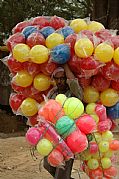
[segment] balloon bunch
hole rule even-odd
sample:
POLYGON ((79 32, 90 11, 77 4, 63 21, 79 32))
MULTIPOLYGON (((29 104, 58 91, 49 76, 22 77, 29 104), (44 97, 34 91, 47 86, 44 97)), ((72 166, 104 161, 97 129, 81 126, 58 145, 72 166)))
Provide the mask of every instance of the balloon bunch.
POLYGON ((48 156, 48 162, 53 166, 59 166, 63 164, 67 160, 74 157, 74 155, 78 154, 87 149, 88 145, 87 133, 88 134, 89 134, 96 130, 96 123, 95 121, 90 115, 86 114, 83 115, 84 111, 84 106, 82 102, 78 99, 74 97, 67 98, 64 94, 61 94, 57 95, 55 100, 51 99, 45 103, 43 107, 39 109, 38 116, 39 122, 37 128, 33 127, 28 130, 26 136, 27 141, 31 144, 31 145, 36 146, 37 151, 43 156, 48 156), (61 157, 57 157, 58 154, 61 157))
POLYGON ((96 178, 100 179, 104 177, 107 178, 115 178, 117 175, 118 171, 115 165, 116 159, 116 157, 115 152, 119 150, 119 141, 115 139, 114 138, 113 134, 110 130, 112 123, 111 125, 111 120, 107 118, 106 114, 106 110, 104 106, 97 104, 91 103, 86 106, 86 112, 92 116, 95 120, 97 124, 97 130, 96 132, 91 134, 89 144, 88 149, 83 152, 80 156, 83 161, 82 169, 88 174, 91 179, 95 179, 96 178))

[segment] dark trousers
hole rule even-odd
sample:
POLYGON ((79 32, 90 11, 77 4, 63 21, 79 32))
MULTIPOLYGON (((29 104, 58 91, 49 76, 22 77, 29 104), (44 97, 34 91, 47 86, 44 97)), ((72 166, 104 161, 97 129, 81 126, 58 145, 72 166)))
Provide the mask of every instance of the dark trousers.
POLYGON ((44 160, 44 167, 54 178, 55 179, 70 179, 71 177, 71 170, 72 172, 73 163, 74 159, 70 159, 70 160, 66 162, 64 169, 60 168, 56 168, 51 166, 50 165, 47 160, 47 157, 45 157, 44 160))

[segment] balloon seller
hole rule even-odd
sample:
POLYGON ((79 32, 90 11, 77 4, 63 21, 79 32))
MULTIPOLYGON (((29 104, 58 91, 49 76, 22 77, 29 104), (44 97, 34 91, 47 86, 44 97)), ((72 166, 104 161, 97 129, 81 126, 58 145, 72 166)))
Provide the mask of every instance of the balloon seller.
POLYGON ((115 152, 119 150, 119 141, 113 137, 112 128, 112 122, 119 119, 119 74, 119 47, 119 41, 118 37, 104 27, 101 23, 94 21, 87 22, 83 19, 75 19, 71 21, 71 23, 62 18, 55 16, 47 18, 42 16, 31 19, 31 20, 22 22, 16 25, 13 30, 13 35, 7 40, 7 46, 11 53, 6 61, 12 75, 11 85, 15 92, 10 95, 10 106, 15 114, 20 114, 27 117, 33 127, 28 130, 26 134, 26 139, 33 149, 36 149, 39 154, 44 157, 44 168, 56 179, 71 179, 71 173, 74 160, 74 155, 79 156, 83 164, 81 168, 91 179, 100 178, 113 178, 117 176, 117 168, 112 164, 115 164, 115 152), (44 94, 49 99, 44 102, 44 94), (87 105, 85 109, 84 108, 85 103, 87 105), (55 87, 52 88, 53 83, 55 87))
MULTIPOLYGON (((55 81, 56 85, 56 87, 52 88, 49 92, 47 96, 51 99, 55 99, 56 96, 61 93, 61 94, 65 94, 68 97, 75 96, 80 99, 84 98, 83 97, 82 89, 79 85, 78 81, 73 74, 70 69, 68 65, 66 63, 63 67, 59 67, 53 72, 52 77, 55 81)), ((50 165, 47 160, 47 157, 45 157, 44 160, 44 167, 51 175, 57 179, 69 179, 71 175, 72 168, 74 159, 70 159, 70 160, 66 162, 65 169, 60 168, 56 168, 51 166, 50 165)))

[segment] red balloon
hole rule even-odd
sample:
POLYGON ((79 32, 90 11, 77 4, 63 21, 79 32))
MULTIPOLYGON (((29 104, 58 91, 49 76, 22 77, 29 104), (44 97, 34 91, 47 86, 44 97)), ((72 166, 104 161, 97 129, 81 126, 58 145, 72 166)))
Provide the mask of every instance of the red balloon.
POLYGON ((29 62, 24 62, 23 64, 23 68, 28 71, 29 74, 33 76, 34 76, 40 73, 41 72, 40 67, 40 65, 35 63, 29 62))
POLYGON ((64 158, 62 154, 62 153, 55 149, 49 154, 48 158, 48 162, 51 166, 56 167, 61 166, 63 164, 64 158))
POLYGON ((20 86, 18 86, 12 82, 11 81, 11 85, 12 89, 16 92, 18 92, 22 93, 23 92, 25 88, 20 86))
POLYGON ((119 91, 119 80, 115 81, 111 81, 111 86, 114 90, 119 91))
POLYGON ((53 62, 48 62, 50 61, 46 62, 40 65, 40 68, 41 72, 45 74, 46 75, 52 75, 52 74, 57 67, 57 64, 53 62))
POLYGON ((72 56, 68 62, 69 65, 73 73, 74 71, 74 74, 80 74, 80 58, 75 55, 73 56, 72 56))
POLYGON ((34 126, 39 122, 37 120, 38 114, 35 115, 28 118, 31 125, 34 126))
POLYGON ((110 143, 110 149, 114 151, 115 151, 119 150, 119 141, 117 140, 112 140, 110 143))
POLYGON ((93 44, 93 32, 92 32, 89 30, 83 30, 79 33, 84 37, 87 37, 93 44))
POLYGON ((17 61, 10 55, 8 58, 8 61, 7 62, 9 70, 13 73, 17 73, 19 71, 23 70, 23 64, 17 61))
POLYGON ((26 97, 31 97, 36 94, 39 94, 39 91, 34 88, 33 86, 31 86, 24 88, 24 90, 22 92, 22 94, 26 97))
POLYGON ((36 45, 45 45, 45 39, 42 34, 38 32, 33 32, 35 33, 31 33, 28 37, 26 41, 26 44, 31 48, 36 45))
POLYGON ((104 175, 107 177, 116 177, 118 173, 118 171, 116 167, 112 166, 109 168, 104 170, 104 175))
POLYGON ((91 56, 91 57, 81 59, 80 61, 80 65, 81 69, 88 70, 93 70, 94 68, 94 70, 99 67, 100 63, 97 61, 91 56))
POLYGON ((32 25, 39 25, 40 29, 44 27, 49 26, 49 22, 48 19, 42 16, 38 16, 40 17, 35 17, 32 21, 32 25))
POLYGON ((119 47, 119 35, 115 35, 117 36, 113 36, 112 35, 111 40, 113 44, 115 49, 119 47))
POLYGON ((67 36, 65 40, 65 44, 66 43, 70 45, 71 53, 73 55, 75 53, 74 48, 76 42, 77 36, 76 34, 72 34, 68 36, 67 36))
POLYGON ((55 16, 53 16, 52 18, 51 16, 50 25, 50 26, 57 30, 57 29, 61 28, 65 26, 65 20, 63 18, 55 16))
POLYGON ((45 120, 46 120, 50 122, 55 124, 58 119, 65 115, 64 110, 63 110, 61 105, 57 102, 54 100, 52 99, 50 100, 40 109, 38 113, 40 117, 41 116, 45 118, 45 120))
POLYGON ((20 33, 16 33, 16 34, 11 35, 7 41, 6 46, 7 44, 7 48, 10 50, 8 51, 12 51, 13 47, 16 45, 20 43, 25 43, 25 36, 24 35, 20 33))
POLYGON ((90 77, 97 74, 99 71, 100 67, 100 63, 97 61, 92 57, 88 57, 88 58, 81 59, 80 61, 81 75, 83 77, 89 78, 90 77))
POLYGON ((104 78, 101 74, 97 74, 97 75, 93 77, 92 83, 93 84, 91 85, 99 91, 103 91, 109 88, 110 85, 110 81, 104 78))
POLYGON ((102 73, 105 78, 109 80, 114 80, 115 81, 119 80, 119 75, 116 74, 119 74, 119 65, 116 64, 112 61, 108 63, 102 68, 102 73))
POLYGON ((112 36, 109 30, 105 29, 103 29, 101 30, 96 32, 95 35, 95 36, 99 38, 100 42, 101 43, 108 40, 111 42, 110 39, 112 36))
POLYGON ((11 94, 9 102, 10 102, 10 105, 13 111, 16 112, 20 106, 22 102, 25 98, 22 94, 11 94))
POLYGON ((80 84, 82 88, 84 88, 88 87, 91 83, 92 79, 90 78, 80 77, 80 75, 76 75, 77 79, 78 77, 79 84, 80 84))
POLYGON ((98 146, 96 142, 90 142, 89 145, 89 150, 91 154, 93 154, 97 153, 99 149, 98 150, 98 146))
POLYGON ((43 102, 44 101, 43 94, 39 92, 39 93, 31 95, 30 97, 34 99, 39 103, 43 102))
POLYGON ((102 179, 103 177, 103 172, 101 168, 99 168, 95 170, 90 170, 89 173, 89 177, 92 179, 97 179, 95 178, 99 179, 102 179))
POLYGON ((93 132, 94 132, 94 131, 96 128, 96 123, 92 117, 89 115, 85 114, 82 116, 78 119, 77 118, 76 124, 77 126, 80 130, 82 132, 85 134, 89 134, 93 132))
POLYGON ((77 130, 76 130, 69 135, 66 140, 66 142, 68 146, 74 154, 79 153, 80 153, 85 150, 88 146, 88 143, 86 135, 82 133, 78 128, 77 130))
POLYGON ((12 30, 12 31, 14 34, 18 32, 20 32, 26 27, 31 25, 31 21, 25 21, 18 23, 12 30))
POLYGON ((98 123, 98 131, 101 132, 106 132, 104 131, 110 130, 111 126, 109 120, 104 120, 106 121, 102 121, 98 123))

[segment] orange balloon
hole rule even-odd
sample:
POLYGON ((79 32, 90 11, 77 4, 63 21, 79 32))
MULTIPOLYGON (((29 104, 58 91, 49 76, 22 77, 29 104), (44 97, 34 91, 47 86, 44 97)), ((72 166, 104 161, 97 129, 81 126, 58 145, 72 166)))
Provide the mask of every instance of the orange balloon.
POLYGON ((114 106, 119 100, 119 95, 117 91, 113 89, 109 88, 105 90, 101 93, 100 97, 100 101, 101 99, 102 104, 108 107, 114 106))

